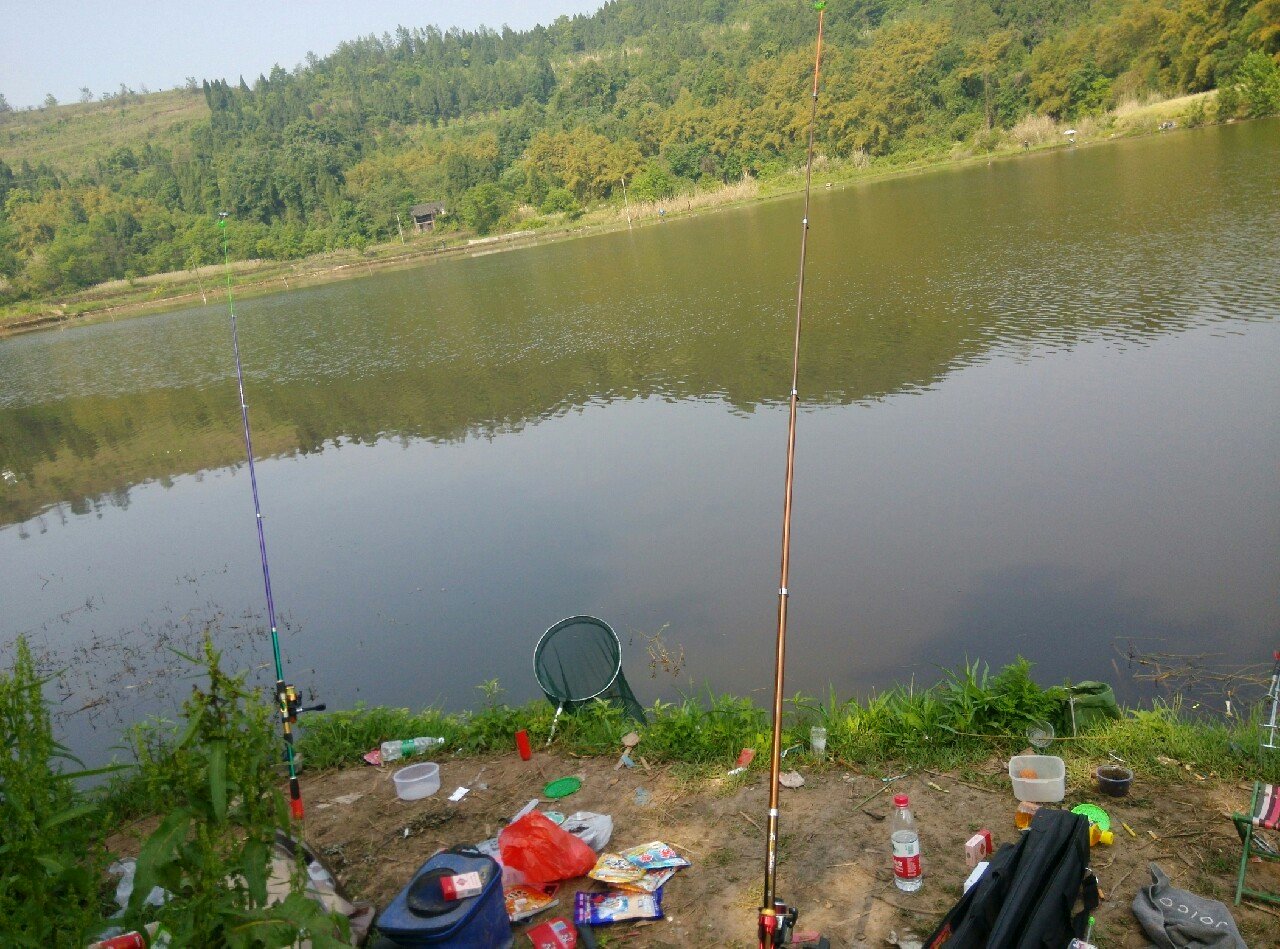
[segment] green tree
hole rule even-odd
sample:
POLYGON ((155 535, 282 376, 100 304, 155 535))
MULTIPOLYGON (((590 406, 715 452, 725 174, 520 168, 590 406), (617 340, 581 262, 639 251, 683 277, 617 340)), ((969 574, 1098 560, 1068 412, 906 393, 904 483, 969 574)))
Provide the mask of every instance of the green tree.
POLYGON ((1280 67, 1274 59, 1259 51, 1254 51, 1247 55, 1234 75, 1233 83, 1238 89, 1249 116, 1258 117, 1280 112, 1280 67))
POLYGON ((631 182, 631 192, 637 201, 655 202, 667 199, 674 195, 676 188, 676 181, 662 165, 652 161, 639 171, 631 182))
POLYGON ((544 214, 564 213, 571 221, 583 215, 583 209, 573 194, 567 188, 552 188, 547 194, 539 209, 544 214))
POLYGON ((462 220, 478 234, 484 235, 489 233, 511 206, 511 197, 495 183, 487 182, 478 185, 468 191, 463 197, 459 209, 462 220))
POLYGON ((1280 0, 1259 0, 1247 12, 1241 21, 1240 28, 1246 37, 1247 42, 1255 48, 1267 53, 1280 63, 1280 0))

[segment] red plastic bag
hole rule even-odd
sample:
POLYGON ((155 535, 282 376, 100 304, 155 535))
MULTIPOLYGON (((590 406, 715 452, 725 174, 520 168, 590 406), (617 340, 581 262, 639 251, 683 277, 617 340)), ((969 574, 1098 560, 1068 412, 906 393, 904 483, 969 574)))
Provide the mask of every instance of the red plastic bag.
POLYGON ((594 867, 597 857, 589 846, 578 838, 563 830, 541 813, 534 811, 507 826, 499 835, 499 845, 503 865, 522 872, 529 883, 541 884, 570 879, 584 875, 594 867))

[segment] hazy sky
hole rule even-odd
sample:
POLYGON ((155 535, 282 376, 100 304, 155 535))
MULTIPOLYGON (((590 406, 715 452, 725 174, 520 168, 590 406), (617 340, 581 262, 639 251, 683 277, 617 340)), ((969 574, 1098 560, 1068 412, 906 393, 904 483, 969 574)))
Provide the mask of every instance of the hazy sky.
POLYGON ((481 24, 523 29, 565 14, 594 12, 604 0, 291 0, 219 0, 199 3, 150 0, 96 0, 0 0, 0 90, 15 109, 39 104, 49 92, 65 103, 79 100, 81 87, 88 87, 96 98, 125 84, 137 91, 145 84, 152 91, 181 85, 187 76, 236 80, 242 73, 249 82, 276 64, 292 70, 310 50, 323 57, 345 39, 393 30, 398 25, 473 28, 481 24))

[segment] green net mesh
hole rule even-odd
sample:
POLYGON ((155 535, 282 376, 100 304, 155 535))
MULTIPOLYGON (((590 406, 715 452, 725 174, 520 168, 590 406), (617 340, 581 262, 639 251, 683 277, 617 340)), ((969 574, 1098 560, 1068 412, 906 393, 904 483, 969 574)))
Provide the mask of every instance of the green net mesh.
POLYGON ((571 712, 598 698, 622 709, 630 717, 639 722, 645 722, 644 711, 631 690, 621 669, 621 647, 617 636, 605 621, 589 616, 573 616, 560 621, 546 631, 535 649, 534 658, 535 674, 542 690, 552 704, 571 712))

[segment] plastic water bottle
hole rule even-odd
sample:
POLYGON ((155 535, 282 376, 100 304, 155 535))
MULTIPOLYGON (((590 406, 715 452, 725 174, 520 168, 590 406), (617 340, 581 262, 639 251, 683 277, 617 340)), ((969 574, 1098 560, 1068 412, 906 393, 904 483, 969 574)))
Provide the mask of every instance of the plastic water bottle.
POLYGON ((909 800, 907 795, 900 794, 894 797, 895 812, 890 819, 890 828, 893 854, 894 876, 895 884, 899 890, 910 892, 918 890, 922 884, 919 836, 914 819, 909 809, 909 800))
POLYGON ((418 737, 410 739, 384 742, 380 749, 382 763, 387 763, 423 753, 434 747, 444 744, 444 738, 438 737, 418 737))

